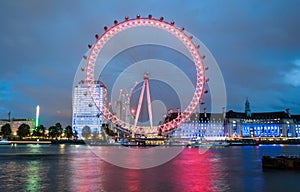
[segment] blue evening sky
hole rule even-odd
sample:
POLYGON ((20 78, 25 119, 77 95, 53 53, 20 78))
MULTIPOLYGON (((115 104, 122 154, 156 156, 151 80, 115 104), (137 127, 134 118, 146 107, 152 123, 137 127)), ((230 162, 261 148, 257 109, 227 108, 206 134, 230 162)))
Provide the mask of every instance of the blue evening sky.
POLYGON ((13 118, 33 118, 35 114, 35 108, 38 103, 41 108, 41 123, 47 126, 60 122, 65 126, 71 123, 72 103, 72 84, 78 66, 83 54, 87 51, 87 44, 94 42, 94 34, 103 32, 103 26, 111 26, 114 20, 123 20, 125 16, 134 17, 138 14, 146 17, 149 13, 157 18, 163 16, 166 21, 175 21, 177 27, 183 27, 196 36, 209 48, 221 68, 226 84, 228 102, 227 110, 243 111, 246 96, 250 100, 252 111, 280 111, 290 108, 292 114, 300 114, 300 15, 300 1, 294 0, 192 0, 146 1, 134 0, 122 1, 111 0, 107 1, 93 0, 53 0, 49 1, 31 0, 0 0, 0 56, 1 60, 0 91, 0 118, 6 118, 9 110, 13 118))

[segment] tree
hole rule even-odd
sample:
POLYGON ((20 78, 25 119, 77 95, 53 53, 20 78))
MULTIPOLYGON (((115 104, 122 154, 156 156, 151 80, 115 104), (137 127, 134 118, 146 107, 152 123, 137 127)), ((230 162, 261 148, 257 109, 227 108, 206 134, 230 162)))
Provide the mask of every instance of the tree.
POLYGON ((62 125, 60 123, 56 123, 55 126, 57 127, 58 133, 57 137, 60 137, 62 135, 63 131, 62 125))
POLYGON ((50 126, 48 130, 49 138, 50 136, 53 140, 54 136, 55 138, 57 134, 57 130, 56 126, 50 126))
POLYGON ((82 137, 86 138, 86 139, 91 135, 91 131, 90 127, 86 126, 82 129, 82 137))
POLYGON ((56 137, 56 138, 61 136, 61 135, 63 131, 63 129, 60 123, 56 123, 56 124, 55 126, 51 126, 49 129, 49 136, 53 138, 56 137))
POLYGON ((40 137, 45 135, 45 130, 46 128, 42 125, 38 125, 40 126, 36 127, 35 131, 34 129, 32 135, 35 136, 40 137))
POLYGON ((22 139, 22 138, 30 135, 30 126, 24 123, 20 125, 17 131, 17 135, 22 139))
POLYGON ((12 132, 10 124, 7 123, 1 127, 1 131, 4 138, 7 138, 11 133, 12 132))
POLYGON ((64 132, 66 136, 68 139, 72 137, 73 135, 73 131, 71 126, 69 125, 65 128, 64 132))

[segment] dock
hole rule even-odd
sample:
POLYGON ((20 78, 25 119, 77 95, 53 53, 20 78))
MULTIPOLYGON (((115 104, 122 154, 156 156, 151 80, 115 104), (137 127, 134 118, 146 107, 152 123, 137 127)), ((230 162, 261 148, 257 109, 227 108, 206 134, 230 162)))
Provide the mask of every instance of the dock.
POLYGON ((270 169, 280 169, 285 170, 283 169, 292 170, 300 170, 300 157, 298 156, 291 156, 282 155, 274 157, 268 156, 263 156, 262 159, 262 166, 263 170, 270 169))
POLYGON ((12 145, 13 144, 51 144, 51 141, 38 141, 34 140, 36 141, 30 141, 27 140, 23 141, 10 141, 12 145))

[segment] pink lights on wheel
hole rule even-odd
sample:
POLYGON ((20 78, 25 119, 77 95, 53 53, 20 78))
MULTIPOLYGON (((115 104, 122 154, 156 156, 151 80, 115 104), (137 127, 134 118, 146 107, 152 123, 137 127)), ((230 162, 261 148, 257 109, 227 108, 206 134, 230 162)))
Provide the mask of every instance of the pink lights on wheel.
MULTIPOLYGON (((191 101, 187 107, 182 113, 182 114, 175 119, 169 122, 158 127, 154 127, 154 130, 158 130, 160 129, 164 132, 169 131, 175 128, 180 125, 180 123, 186 120, 193 113, 201 99, 203 93, 205 80, 204 71, 205 69, 202 62, 205 56, 201 56, 199 52, 199 45, 194 44, 192 36, 188 35, 184 33, 184 28, 178 28, 175 26, 173 21, 169 23, 165 21, 163 17, 155 20, 150 14, 147 18, 143 18, 139 15, 137 15, 136 18, 130 19, 129 17, 125 17, 125 20, 121 22, 115 20, 113 26, 109 28, 104 26, 104 32, 101 36, 97 35, 96 40, 96 44, 87 46, 91 49, 89 56, 87 57, 86 72, 86 81, 88 85, 92 84, 95 81, 94 76, 94 68, 96 64, 97 58, 102 49, 106 44, 109 40, 117 34, 125 30, 136 27, 142 26, 146 26, 161 29, 171 34, 181 41, 184 46, 186 47, 190 54, 195 65, 196 73, 196 89, 193 97, 191 101)), ((104 116, 114 124, 118 124, 122 128, 127 129, 131 129, 136 130, 137 128, 130 124, 123 121, 115 116, 104 106, 103 112, 104 116)), ((93 93, 92 86, 88 86, 90 93, 93 93)), ((98 110, 100 110, 100 106, 97 106, 98 110)), ((142 126, 138 126, 142 128, 142 126)))

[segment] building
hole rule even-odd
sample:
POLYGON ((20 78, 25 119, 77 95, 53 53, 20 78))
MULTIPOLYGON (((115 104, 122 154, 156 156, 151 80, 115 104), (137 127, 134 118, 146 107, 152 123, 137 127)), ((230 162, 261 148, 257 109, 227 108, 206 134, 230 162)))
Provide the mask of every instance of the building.
POLYGON ((291 115, 292 119, 294 120, 295 134, 296 137, 300 137, 300 115, 291 115))
POLYGON ((235 112, 231 110, 226 113, 226 120, 224 130, 226 130, 226 135, 230 137, 296 137, 299 133, 299 116, 295 116, 291 115, 289 109, 286 109, 286 111, 271 112, 267 112, 251 113, 249 100, 247 99, 245 103, 245 112, 235 112))
MULTIPOLYGON (((188 121, 184 122, 181 123, 179 127, 172 131, 170 135, 172 138, 184 140, 198 140, 203 137, 210 138, 219 139, 224 138, 225 134, 224 130, 225 110, 224 108, 222 112, 223 113, 208 113, 206 112, 206 108, 204 108, 204 112, 202 113, 195 113, 191 115, 188 121)), ((176 115, 171 115, 176 118, 178 116, 176 115)))
POLYGON ((103 109, 106 92, 106 89, 103 83, 97 81, 90 85, 93 90, 92 97, 91 96, 88 89, 88 85, 83 82, 81 82, 74 88, 73 93, 73 106, 72 125, 74 136, 79 138, 77 139, 82 139, 82 129, 88 129, 92 136, 101 137, 102 132, 103 114, 100 112, 104 110, 103 109), (96 107, 98 105, 99 109, 96 107))
POLYGON ((253 113, 249 117, 245 113, 235 112, 231 110, 227 113, 226 120, 227 135, 233 137, 292 137, 296 136, 295 133, 295 129, 294 120, 287 113, 283 111, 275 112, 253 113))
POLYGON ((191 140, 202 138, 200 137, 215 138, 222 138, 226 137, 235 138, 233 137, 252 138, 289 137, 300 137, 300 115, 291 115, 289 110, 273 112, 264 112, 252 113, 250 107, 250 103, 248 99, 246 99, 244 112, 236 112, 232 110, 225 113, 225 109, 223 109, 222 113, 207 113, 205 108, 203 113, 192 114, 189 121, 184 122, 177 128, 170 133, 170 137, 191 140))
POLYGON ((4 125, 8 123, 10 126, 12 131, 12 135, 15 136, 17 135, 17 131, 20 126, 20 125, 25 124, 29 125, 31 131, 32 130, 33 130, 35 125, 34 123, 34 119, 32 118, 26 118, 18 119, 14 118, 10 119, 11 118, 7 119, 0 119, 0 128, 4 125))

